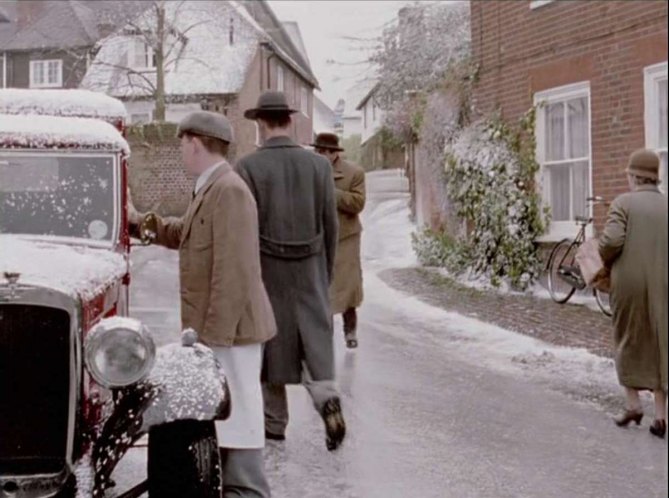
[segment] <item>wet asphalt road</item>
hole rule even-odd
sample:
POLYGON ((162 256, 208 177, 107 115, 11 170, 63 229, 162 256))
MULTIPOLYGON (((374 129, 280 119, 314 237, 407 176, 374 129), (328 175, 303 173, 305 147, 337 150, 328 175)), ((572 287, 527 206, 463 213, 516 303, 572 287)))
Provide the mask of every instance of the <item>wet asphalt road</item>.
MULTIPOLYGON (((376 276, 382 270, 407 264, 408 231, 406 182, 396 171, 368 175, 368 202, 364 218, 365 303, 360 311, 360 349, 351 352, 344 348, 340 319, 335 321, 336 352, 339 380, 350 435, 338 453, 326 452, 322 424, 302 387, 289 387, 291 420, 285 443, 268 442, 265 463, 275 498, 530 497, 601 497, 630 498, 667 496, 667 443, 649 436, 647 418, 640 429, 621 430, 613 426, 608 413, 596 404, 577 401, 586 398, 572 379, 574 364, 548 372, 517 366, 512 360, 527 344, 508 331, 488 330, 479 324, 431 308, 389 288, 376 276)), ((160 248, 141 248, 134 253, 131 313, 149 324, 159 345, 177 339, 179 326, 176 253, 160 248)), ((145 450, 133 449, 115 474, 121 488, 144 474, 145 450)), ((604 377, 614 374, 609 364, 595 364, 604 377)), ((615 382, 602 382, 599 390, 615 390, 615 382)))

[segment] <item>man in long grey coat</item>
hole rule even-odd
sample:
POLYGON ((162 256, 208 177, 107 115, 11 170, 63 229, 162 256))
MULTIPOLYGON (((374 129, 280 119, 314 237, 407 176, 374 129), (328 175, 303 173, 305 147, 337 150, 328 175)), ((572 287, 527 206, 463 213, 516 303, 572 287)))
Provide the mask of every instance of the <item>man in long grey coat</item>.
POLYGON ((241 159, 236 170, 247 183, 256 200, 258 210, 262 275, 277 320, 278 334, 265 347, 263 375, 266 438, 283 441, 288 421, 288 410, 285 384, 304 383, 325 423, 327 448, 332 451, 340 445, 345 435, 345 424, 341 409, 341 402, 335 383, 332 319, 330 309, 328 291, 332 278, 337 240, 337 215, 333 181, 330 165, 326 159, 295 144, 290 136, 292 110, 282 92, 267 92, 260 96, 257 107, 246 111, 245 118, 256 121, 262 144, 259 150, 241 159))

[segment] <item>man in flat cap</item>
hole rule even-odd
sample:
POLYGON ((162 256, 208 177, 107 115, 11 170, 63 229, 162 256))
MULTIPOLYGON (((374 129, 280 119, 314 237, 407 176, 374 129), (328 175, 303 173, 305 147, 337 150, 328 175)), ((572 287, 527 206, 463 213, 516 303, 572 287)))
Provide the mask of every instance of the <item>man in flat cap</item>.
MULTIPOLYGON (((163 219, 151 213, 141 218, 136 214, 133 221, 154 234, 156 243, 179 251, 182 327, 196 330, 201 341, 213 350, 228 380, 231 396, 231 412, 228 420, 215 422, 222 463, 223 497, 270 497, 270 490, 264 474, 262 449, 265 443, 262 396, 260 381, 263 345, 276 334, 276 325, 270 303, 262 281, 258 237, 258 215, 255 201, 247 185, 225 160, 229 145, 233 141, 232 128, 224 115, 199 110, 188 115, 180 123, 178 129, 183 159, 187 172, 197 178, 191 202, 183 219, 163 219)), ((187 497, 188 491, 179 489, 179 479, 175 478, 155 495, 187 497)))
POLYGON ((327 158, 331 165, 334 179, 339 224, 338 243, 334 271, 334 280, 329 291, 332 314, 342 314, 345 341, 348 348, 356 348, 358 344, 357 335, 357 308, 361 305, 363 298, 363 283, 360 251, 362 226, 359 217, 365 205, 365 171, 360 167, 341 158, 339 153, 344 151, 339 145, 339 137, 332 133, 320 133, 312 145, 316 152, 327 158))
POLYGON ((326 447, 331 451, 336 449, 344 439, 346 429, 335 379, 332 321, 327 290, 332 279, 337 239, 337 216, 332 175, 329 163, 322 157, 299 146, 290 138, 291 116, 295 111, 288 106, 285 95, 280 92, 266 92, 260 96, 257 107, 246 111, 245 117, 257 123, 262 146, 255 152, 240 160, 236 169, 252 190, 258 206, 262 275, 277 319, 278 335, 267 344, 263 372, 263 392, 265 404, 266 437, 283 441, 288 421, 288 409, 285 385, 303 383, 310 393, 315 407, 324 420, 326 432, 326 447))

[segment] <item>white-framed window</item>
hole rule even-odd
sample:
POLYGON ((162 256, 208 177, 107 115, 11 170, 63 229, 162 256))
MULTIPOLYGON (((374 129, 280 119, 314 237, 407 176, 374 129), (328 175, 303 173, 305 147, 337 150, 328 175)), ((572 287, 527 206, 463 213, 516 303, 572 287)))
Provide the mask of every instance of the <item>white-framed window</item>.
POLYGON ((156 67, 155 54, 151 46, 147 44, 143 37, 137 36, 131 39, 130 44, 130 48, 128 53, 129 57, 129 64, 131 68, 141 70, 152 69, 156 67))
POLYGON ((644 96, 645 110, 644 114, 645 130, 645 143, 647 148, 655 150, 661 158, 660 174, 661 182, 660 188, 667 194, 668 176, 668 119, 667 115, 668 109, 667 101, 668 97, 668 66, 667 61, 644 68, 644 96))
POLYGON ((533 10, 546 5, 552 3, 557 0, 530 0, 530 9, 532 9, 533 10))
POLYGON ((576 217, 589 217, 592 213, 587 201, 592 191, 591 182, 592 174, 590 108, 590 82, 582 82, 535 93, 534 102, 538 107, 536 125, 537 159, 540 165, 540 181, 544 203, 551 209, 551 222, 548 237, 552 239, 575 235, 578 228, 575 222, 576 217))
POLYGON ((277 65, 277 91, 279 91, 283 92, 285 88, 285 76, 283 67, 279 65, 278 67, 277 65))
POLYGON ((55 59, 53 60, 36 60, 30 61, 30 88, 57 88, 62 87, 63 75, 62 60, 55 59))
POLYGON ((304 115, 308 116, 309 112, 309 95, 307 87, 301 85, 300 90, 300 110, 304 115))

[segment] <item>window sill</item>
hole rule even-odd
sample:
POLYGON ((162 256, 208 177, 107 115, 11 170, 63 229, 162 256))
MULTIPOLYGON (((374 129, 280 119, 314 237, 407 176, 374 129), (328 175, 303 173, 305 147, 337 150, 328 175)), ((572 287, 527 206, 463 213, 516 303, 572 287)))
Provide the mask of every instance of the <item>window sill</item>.
POLYGON ((30 87, 32 89, 37 89, 56 88, 61 88, 63 87, 62 83, 58 83, 56 84, 31 84, 30 87))
MULTIPOLYGON (((566 238, 573 239, 576 237, 580 229, 580 225, 576 224, 576 222, 562 222, 561 225, 555 226, 553 224, 547 233, 535 239, 537 243, 556 243, 566 238)), ((591 224, 586 227, 586 238, 591 238, 594 234, 593 226, 591 224)))
POLYGON ((153 73, 157 72, 157 68, 153 67, 129 67, 128 69, 133 72, 138 73, 153 73))
POLYGON ((531 10, 535 10, 555 2, 557 0, 531 0, 530 3, 530 8, 531 10))

